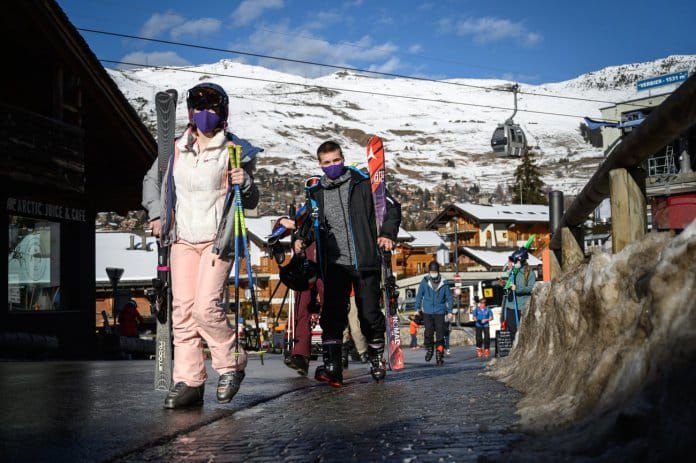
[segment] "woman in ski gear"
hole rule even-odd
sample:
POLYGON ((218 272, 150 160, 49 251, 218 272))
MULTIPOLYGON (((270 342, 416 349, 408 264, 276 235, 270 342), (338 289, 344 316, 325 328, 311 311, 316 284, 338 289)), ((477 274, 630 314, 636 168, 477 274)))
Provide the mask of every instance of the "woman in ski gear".
POLYGON ((425 326, 424 343, 426 349, 425 360, 430 361, 435 350, 437 351, 436 362, 440 366, 444 361, 444 355, 445 317, 452 313, 453 298, 450 288, 441 276, 438 262, 434 261, 429 264, 429 274, 424 277, 419 286, 416 297, 415 309, 422 311, 425 326))
POLYGON ((512 276, 512 283, 507 294, 505 302, 505 311, 504 316, 513 339, 514 339, 518 328, 517 320, 521 321, 536 281, 536 275, 527 264, 528 258, 528 250, 522 247, 510 256, 509 260, 513 266, 508 277, 512 276))
POLYGON ((489 324, 492 319, 493 321, 493 312, 486 304, 486 298, 479 299, 478 306, 472 311, 475 321, 476 342, 477 350, 477 357, 483 357, 488 358, 490 354, 490 339, 489 324))
POLYGON ((211 351, 213 368, 220 374, 216 398, 222 403, 228 403, 238 390, 243 379, 247 360, 245 352, 240 348, 238 356, 234 354, 235 333, 228 323, 224 309, 220 304, 223 291, 233 260, 234 236, 225 236, 226 223, 233 220, 233 185, 240 185, 244 208, 255 208, 260 194, 252 178, 256 156, 262 150, 226 131, 229 109, 228 96, 219 85, 204 82, 192 88, 187 93, 189 124, 184 134, 176 140, 174 154, 170 159, 159 188, 157 161, 145 176, 143 187, 143 205, 147 209, 153 233, 159 237, 162 245, 171 245, 170 257, 172 292, 172 321, 174 352, 173 386, 165 401, 166 409, 202 404, 206 374, 203 339, 211 351), (230 168, 227 148, 231 145, 242 145, 242 168, 230 168))
POLYGON ((345 166, 343 154, 339 144, 328 140, 317 148, 317 158, 324 175, 308 191, 308 207, 316 218, 314 232, 297 240, 295 246, 297 253, 310 242, 316 242, 325 288, 325 297, 321 319, 324 364, 316 369, 315 378, 336 387, 342 386, 342 365, 341 361, 343 332, 348 323, 348 308, 351 291, 354 287, 361 330, 368 342, 368 355, 373 377, 378 381, 384 378, 386 371, 383 355, 385 342, 385 317, 380 308, 380 274, 381 262, 378 247, 390 251, 395 243, 401 219, 400 205, 387 193, 387 208, 385 217, 378 237, 371 187, 368 176, 362 172, 345 166))

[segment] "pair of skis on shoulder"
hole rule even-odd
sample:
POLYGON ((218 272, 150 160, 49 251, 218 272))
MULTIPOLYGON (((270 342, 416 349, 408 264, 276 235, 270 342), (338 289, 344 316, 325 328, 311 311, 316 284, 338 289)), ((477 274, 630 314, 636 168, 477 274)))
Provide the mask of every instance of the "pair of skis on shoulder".
MULTIPOLYGON (((158 244, 158 255, 157 278, 153 279, 153 292, 151 301, 152 309, 156 322, 155 367, 154 389, 166 391, 171 389, 173 366, 172 331, 171 315, 172 311, 172 300, 170 270, 169 266, 170 248, 160 237, 158 244)), ((170 157, 174 155, 176 108, 178 96, 176 90, 171 89, 164 92, 158 92, 155 97, 156 118, 157 118, 158 179, 161 188, 163 177, 166 173, 170 157)))

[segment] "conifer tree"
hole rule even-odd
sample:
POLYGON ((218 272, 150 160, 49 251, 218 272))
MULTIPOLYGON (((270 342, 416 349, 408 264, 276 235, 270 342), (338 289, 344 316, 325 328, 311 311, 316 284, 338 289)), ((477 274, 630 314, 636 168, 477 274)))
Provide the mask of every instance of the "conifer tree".
POLYGON ((541 175, 539 169, 534 160, 535 155, 533 151, 527 151, 522 157, 520 163, 515 172, 515 183, 511 187, 511 191, 514 204, 547 204, 547 199, 543 189, 545 185, 541 179, 541 175))

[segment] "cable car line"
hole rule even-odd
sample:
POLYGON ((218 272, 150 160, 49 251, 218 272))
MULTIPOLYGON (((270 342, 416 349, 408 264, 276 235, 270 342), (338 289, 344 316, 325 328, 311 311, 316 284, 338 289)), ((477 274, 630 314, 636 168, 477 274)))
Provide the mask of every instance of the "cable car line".
MULTIPOLYGON (((76 27, 78 31, 117 37, 185 47, 240 55, 257 58, 268 59, 340 70, 374 74, 379 76, 406 79, 448 85, 471 88, 488 91, 494 91, 512 93, 508 88, 492 87, 441 80, 424 77, 384 72, 348 66, 330 64, 263 54, 259 53, 242 51, 169 40, 152 38, 88 28, 76 27)), ((541 97, 609 104, 620 104, 618 102, 560 95, 555 95, 518 91, 519 94, 541 97)), ((631 105, 638 107, 646 107, 642 105, 631 105)))

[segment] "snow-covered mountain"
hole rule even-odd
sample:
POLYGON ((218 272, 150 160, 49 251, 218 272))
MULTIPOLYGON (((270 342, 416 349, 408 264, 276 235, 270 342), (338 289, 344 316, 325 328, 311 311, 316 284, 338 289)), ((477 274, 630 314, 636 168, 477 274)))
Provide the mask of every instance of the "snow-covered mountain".
MULTIPOLYGON (((181 130, 187 121, 184 91, 202 80, 221 84, 231 96, 229 125, 236 134, 265 148, 258 165, 277 172, 312 173, 316 171, 315 149, 325 139, 335 139, 342 143, 348 162, 364 163, 366 135, 376 133, 383 137, 388 155, 388 174, 402 182, 427 186, 448 179, 467 184, 479 183, 483 190, 492 190, 511 181, 517 160, 494 158, 490 148, 490 137, 497 124, 508 118, 512 111, 485 107, 512 108, 512 93, 433 82, 394 78, 388 79, 342 72, 311 79, 227 60, 188 68, 184 71, 145 69, 108 71, 149 127, 154 127, 154 94, 160 89, 175 88, 181 94, 176 117, 181 130), (469 105, 372 95, 355 91, 465 103, 469 105)), ((537 85, 522 84, 519 97, 519 111, 515 119, 525 131, 529 142, 541 155, 536 161, 541 165, 545 183, 571 193, 581 188, 602 158, 602 151, 586 143, 580 135, 579 126, 583 116, 600 117, 599 108, 614 102, 636 97, 634 81, 647 77, 680 70, 696 71, 696 55, 677 55, 650 62, 609 67, 562 82, 537 85), (563 96, 600 100, 596 102, 553 98, 541 95, 563 96), (575 117, 541 114, 532 111, 570 115, 575 117)), ((509 81, 486 79, 451 79, 444 82, 494 88, 510 85, 509 81)))

